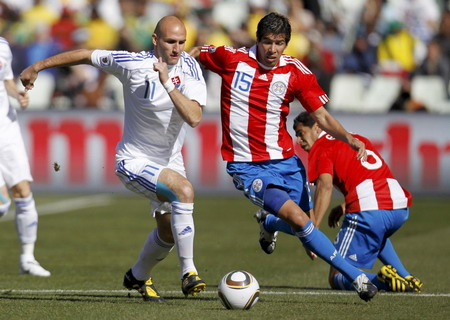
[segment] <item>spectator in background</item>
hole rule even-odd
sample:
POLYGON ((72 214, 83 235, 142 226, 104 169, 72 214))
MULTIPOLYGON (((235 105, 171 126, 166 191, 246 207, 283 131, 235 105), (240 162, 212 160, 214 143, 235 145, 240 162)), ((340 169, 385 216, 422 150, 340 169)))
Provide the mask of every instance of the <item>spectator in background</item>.
MULTIPOLYGON (((75 17, 75 11, 67 6, 63 8, 60 18, 51 26, 51 34, 54 39, 57 43, 62 51, 73 49, 75 47, 74 32, 80 27, 75 17)), ((36 60, 40 60, 40 58, 36 60)))
POLYGON ((409 31, 404 28, 403 24, 399 21, 390 21, 388 28, 387 33, 379 44, 377 52, 377 57, 379 65, 379 71, 384 74, 395 75, 403 77, 408 77, 410 73, 416 68, 415 53, 415 49, 416 41, 409 31))
POLYGON ((446 90, 447 98, 450 98, 449 90, 450 78, 450 57, 442 55, 442 48, 437 40, 433 40, 428 43, 427 48, 427 55, 423 62, 415 69, 412 75, 413 77, 419 75, 434 76, 440 76, 443 80, 446 90))
POLYGON ((373 46, 369 43, 368 38, 366 34, 359 33, 357 36, 352 49, 349 53, 345 54, 343 58, 342 70, 343 72, 369 75, 373 75, 376 71, 377 63, 377 48, 373 46))
POLYGON ((109 49, 107 50, 115 49, 119 39, 119 35, 117 30, 112 27, 105 19, 100 16, 96 5, 94 4, 92 8, 90 19, 84 26, 85 29, 88 35, 84 45, 86 48, 91 49, 97 48, 102 49, 109 49))

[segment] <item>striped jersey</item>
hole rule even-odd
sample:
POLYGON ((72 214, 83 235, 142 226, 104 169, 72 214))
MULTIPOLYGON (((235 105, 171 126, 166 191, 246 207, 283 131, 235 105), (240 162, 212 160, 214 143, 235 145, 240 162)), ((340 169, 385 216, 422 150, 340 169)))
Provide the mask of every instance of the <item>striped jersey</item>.
MULTIPOLYGON (((116 148, 117 156, 119 160, 123 158, 144 158, 166 166, 171 159, 180 154, 185 137, 186 124, 179 114, 165 89, 159 79, 159 72, 153 70, 153 66, 158 60, 155 56, 153 51, 134 53, 123 51, 117 51, 95 50, 90 57, 94 66, 117 77, 122 83, 125 103, 124 130, 122 138, 116 148)), ((176 65, 169 66, 169 76, 176 87, 188 98, 196 101, 203 107, 206 103, 206 85, 198 62, 184 51, 176 65)))
POLYGON ((222 80, 221 93, 222 147, 222 156, 225 161, 252 162, 287 158, 294 155, 293 141, 286 128, 286 120, 290 110, 290 104, 296 97, 308 112, 312 112, 326 103, 329 99, 318 84, 315 76, 299 60, 283 54, 277 66, 270 69, 259 64, 256 58, 256 45, 249 49, 243 48, 237 49, 226 46, 202 46, 199 60, 205 67, 221 76, 222 80))
POLYGON ((345 197, 346 208, 346 212, 354 212, 374 210, 389 210, 410 207, 412 198, 409 192, 401 187, 399 183, 392 174, 388 166, 380 155, 374 148, 371 142, 366 138, 359 135, 353 135, 365 143, 368 156, 367 162, 363 162, 356 159, 356 152, 347 144, 330 136, 323 131, 321 135, 313 145, 308 156, 308 178, 312 183, 317 180, 320 174, 327 173, 331 174, 333 178, 333 183, 342 193, 345 197))

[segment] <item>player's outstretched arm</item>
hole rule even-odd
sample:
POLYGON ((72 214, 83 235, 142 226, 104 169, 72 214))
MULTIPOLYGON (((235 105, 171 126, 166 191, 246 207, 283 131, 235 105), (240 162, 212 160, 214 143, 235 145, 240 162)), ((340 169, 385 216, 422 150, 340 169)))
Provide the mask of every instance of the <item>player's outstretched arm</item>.
POLYGON ((367 160, 367 154, 364 143, 358 139, 352 136, 349 132, 345 130, 343 126, 322 106, 313 112, 311 114, 321 129, 322 129, 332 136, 340 140, 349 144, 357 152, 357 159, 365 161, 367 160))
POLYGON ((81 49, 77 49, 79 50, 68 51, 36 62, 31 65, 22 71, 20 75, 20 79, 22 83, 26 90, 30 90, 34 87, 34 83, 37 78, 40 71, 50 68, 56 67, 69 66, 81 64, 91 64, 91 55, 94 50, 81 49))

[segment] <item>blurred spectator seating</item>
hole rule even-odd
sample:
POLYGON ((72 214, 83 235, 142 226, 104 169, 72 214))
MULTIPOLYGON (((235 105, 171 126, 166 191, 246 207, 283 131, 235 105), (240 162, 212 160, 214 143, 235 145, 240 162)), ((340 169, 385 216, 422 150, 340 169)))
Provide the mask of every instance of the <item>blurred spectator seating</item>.
POLYGON ((340 74, 336 74, 332 79, 330 87, 330 101, 328 105, 329 110, 333 112, 361 112, 362 106, 362 101, 365 89, 364 80, 363 76, 356 74, 347 74, 344 73, 340 74))
POLYGON ((400 93, 401 89, 401 81, 399 77, 380 75, 376 75, 373 77, 357 74, 338 74, 333 77, 331 84, 329 110, 335 112, 383 113, 388 112, 400 93))
POLYGON ((445 84, 444 80, 439 76, 428 76, 420 75, 413 77, 411 84, 411 98, 416 101, 424 105, 427 110, 431 112, 440 113, 450 113, 450 100, 447 99, 445 84))

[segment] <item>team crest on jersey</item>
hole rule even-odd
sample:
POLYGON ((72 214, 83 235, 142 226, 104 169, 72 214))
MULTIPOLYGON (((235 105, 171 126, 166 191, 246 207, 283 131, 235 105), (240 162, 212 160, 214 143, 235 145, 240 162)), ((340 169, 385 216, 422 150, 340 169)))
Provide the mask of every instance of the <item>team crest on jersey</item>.
POLYGON ((104 56, 100 58, 100 62, 102 66, 106 66, 110 65, 110 56, 104 56))
POLYGON ((214 53, 216 51, 216 47, 214 46, 210 46, 208 49, 209 53, 214 53))
POLYGON ((260 179, 255 179, 252 184, 252 190, 253 188, 254 192, 257 192, 261 191, 261 190, 263 186, 263 181, 260 179))
POLYGON ((335 140, 335 138, 329 134, 328 133, 325 137, 326 139, 331 140, 335 140))
POLYGON ((181 84, 181 80, 179 76, 175 76, 177 77, 172 77, 171 79, 176 88, 179 88, 181 84))
POLYGON ((284 95, 286 91, 287 87, 286 87, 285 83, 281 82, 282 81, 278 81, 276 82, 271 84, 270 89, 270 91, 277 95, 284 95))

